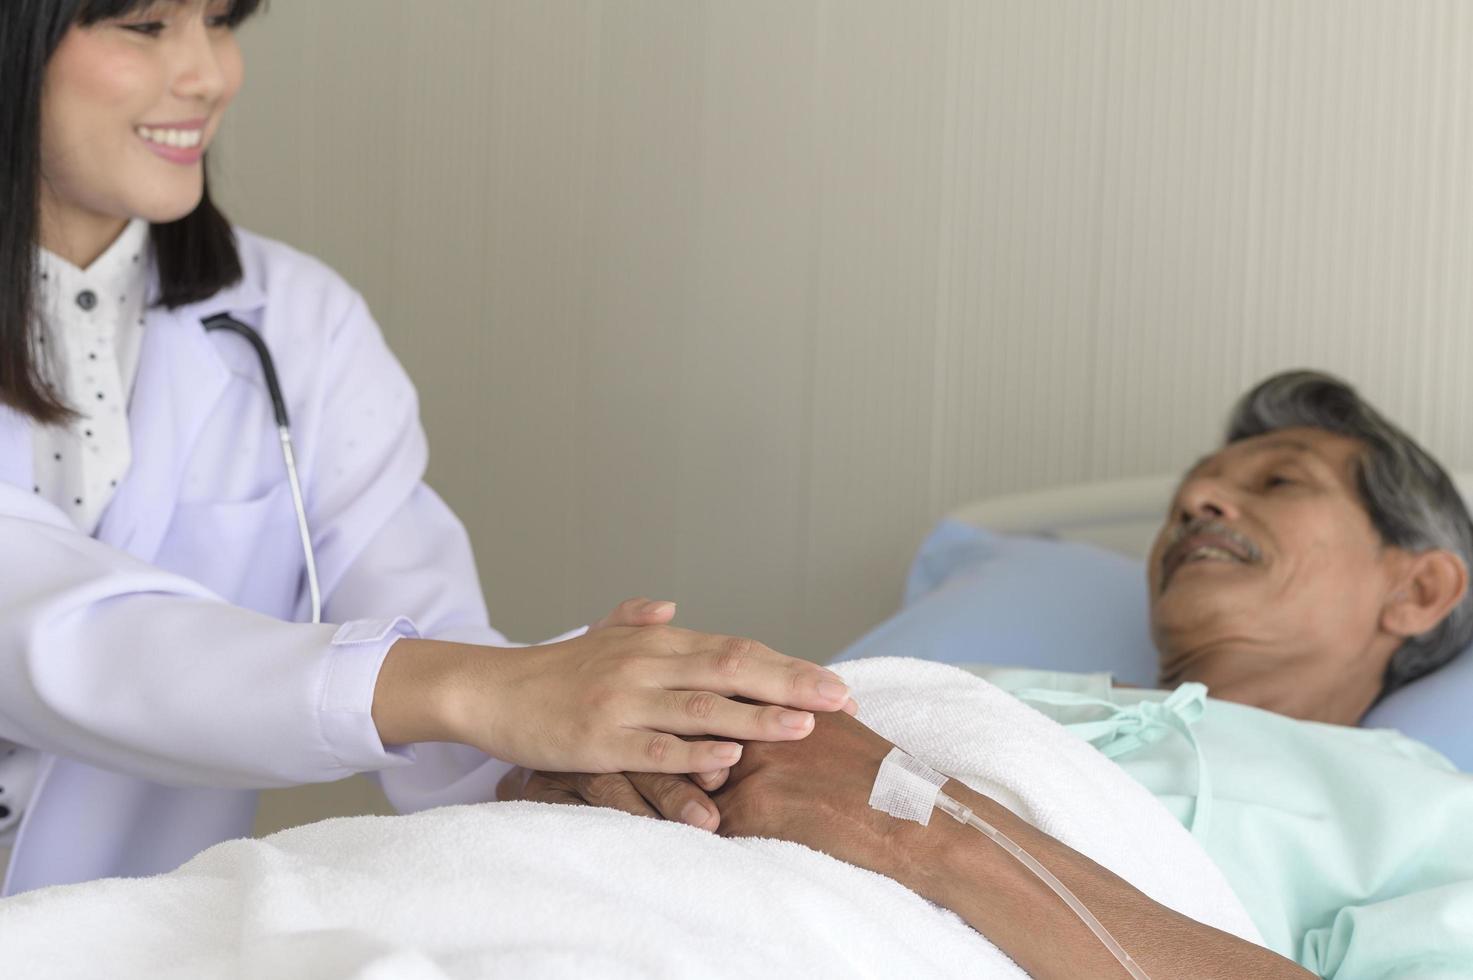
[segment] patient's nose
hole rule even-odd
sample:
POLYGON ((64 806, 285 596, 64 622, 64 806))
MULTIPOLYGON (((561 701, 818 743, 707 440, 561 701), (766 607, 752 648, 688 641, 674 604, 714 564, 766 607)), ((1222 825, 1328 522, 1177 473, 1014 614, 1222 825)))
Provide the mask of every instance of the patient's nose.
POLYGON ((1182 486, 1176 501, 1177 518, 1184 522, 1205 518, 1212 519, 1233 520, 1239 516, 1231 491, 1220 481, 1212 478, 1200 477, 1191 480, 1182 486))

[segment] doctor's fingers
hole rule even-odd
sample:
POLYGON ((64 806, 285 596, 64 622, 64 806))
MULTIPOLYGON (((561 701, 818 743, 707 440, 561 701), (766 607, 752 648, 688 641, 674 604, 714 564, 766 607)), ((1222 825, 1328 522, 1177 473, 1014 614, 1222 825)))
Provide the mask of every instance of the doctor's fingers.
POLYGON ((590 625, 589 630, 595 630, 614 627, 635 627, 667 625, 673 618, 676 608, 675 603, 665 600, 653 600, 642 597, 637 597, 622 602, 608 615, 590 625))
POLYGON ((741 759, 743 745, 727 742, 683 739, 667 732, 627 730, 609 739, 604 744, 599 769, 606 772, 679 774, 706 773, 733 766, 741 759))
POLYGON ((790 741, 804 738, 814 729, 813 713, 771 705, 747 703, 723 697, 709 691, 662 691, 653 695, 655 701, 639 721, 643 727, 684 736, 713 736, 741 741, 790 741))
MULTIPOLYGON (((756 641, 741 637, 688 634, 694 638, 683 644, 688 655, 672 658, 664 687, 688 690, 702 690, 805 710, 832 711, 842 709, 849 700, 849 688, 839 675, 819 665, 782 654, 756 641)), ((669 630, 677 636, 685 631, 669 630)))

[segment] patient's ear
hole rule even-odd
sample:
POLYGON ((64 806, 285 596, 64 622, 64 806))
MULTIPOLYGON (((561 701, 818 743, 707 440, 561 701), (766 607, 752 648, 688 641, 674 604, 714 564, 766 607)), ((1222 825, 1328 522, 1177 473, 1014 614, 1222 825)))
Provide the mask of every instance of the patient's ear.
POLYGON ((1445 618, 1464 596, 1468 587, 1469 572, 1462 559, 1450 551, 1437 549, 1419 553, 1409 553, 1401 582, 1391 595, 1382 611, 1381 626, 1388 632, 1401 637, 1418 636, 1434 628, 1445 618))

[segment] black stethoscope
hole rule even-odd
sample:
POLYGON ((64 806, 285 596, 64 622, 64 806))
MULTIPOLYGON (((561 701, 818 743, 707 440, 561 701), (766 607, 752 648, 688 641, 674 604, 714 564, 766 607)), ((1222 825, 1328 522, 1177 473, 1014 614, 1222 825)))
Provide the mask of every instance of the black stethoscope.
POLYGON ((272 403, 282 451, 296 514, 298 530, 306 563, 306 575, 312 603, 312 620, 314 624, 321 622, 321 602, 314 551, 310 535, 302 492, 298 475, 290 432, 288 414, 278 381, 273 360, 264 341, 256 330, 224 313, 202 319, 202 325, 206 331, 227 330, 239 335, 251 344, 257 354, 272 403))

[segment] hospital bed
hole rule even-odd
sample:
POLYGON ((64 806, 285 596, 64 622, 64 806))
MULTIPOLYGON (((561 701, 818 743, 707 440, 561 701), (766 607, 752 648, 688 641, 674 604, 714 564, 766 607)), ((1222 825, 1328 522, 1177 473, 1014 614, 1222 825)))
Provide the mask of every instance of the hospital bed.
MULTIPOLYGON (((1153 687, 1157 664, 1147 625, 1147 597, 1143 562, 1180 477, 1157 476, 1086 484, 985 499, 961 506, 945 517, 921 544, 907 580, 903 608, 836 657, 840 661, 880 655, 903 655, 959 664, 983 662, 1085 672, 1106 670, 1125 683, 1153 687)), ((1448 666, 1391 694, 1372 709, 1362 726, 1394 728, 1437 749, 1464 771, 1473 772, 1473 727, 1465 724, 1467 705, 1473 704, 1473 652, 1466 652, 1448 666)), ((1454 477, 1466 500, 1473 491, 1473 473, 1454 477)))
MULTIPOLYGON (((109 880, 34 893, 0 903, 0 947, 20 974, 86 975, 105 956, 112 976, 396 978, 443 980, 485 976, 745 976, 760 972, 782 975, 1016 977, 1022 975, 980 936, 895 883, 782 841, 718 839, 686 827, 605 811, 520 803, 440 809, 408 817, 341 819, 214 847, 172 874, 137 881, 109 880)), ((910 572, 903 609, 850 648, 841 658, 914 656, 953 664, 985 661, 1113 673, 1120 680, 1150 685, 1156 671, 1145 618, 1144 555, 1174 484, 1174 477, 1086 485, 977 502, 947 515, 925 540, 910 572)), ((946 731, 947 771, 968 783, 996 772, 987 786, 1031 821, 1183 913, 1256 942, 1257 932, 1219 872, 1185 829, 1106 757, 1012 698, 960 670, 934 663, 884 659, 838 666, 855 687, 866 723, 915 753, 946 731)), ((1380 704, 1367 723, 1396 726, 1469 766, 1473 759, 1447 706, 1473 693, 1473 658, 1466 657, 1380 704)))

